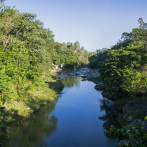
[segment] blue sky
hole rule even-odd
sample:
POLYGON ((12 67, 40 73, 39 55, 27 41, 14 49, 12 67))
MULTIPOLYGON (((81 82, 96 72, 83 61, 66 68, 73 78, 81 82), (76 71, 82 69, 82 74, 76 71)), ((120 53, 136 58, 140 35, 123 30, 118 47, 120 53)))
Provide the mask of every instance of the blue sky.
POLYGON ((131 32, 132 28, 138 27, 138 21, 139 17, 143 18, 144 22, 147 22, 147 0, 6 0, 5 5, 13 7, 13 6, 21 12, 27 12, 36 13, 38 19, 44 22, 44 27, 48 28, 52 31, 55 36, 55 41, 61 42, 72 42, 79 41, 81 46, 85 46, 83 47, 90 52, 92 52, 98 49, 105 47, 109 48, 113 45, 117 43, 118 39, 120 39, 123 32, 131 32))

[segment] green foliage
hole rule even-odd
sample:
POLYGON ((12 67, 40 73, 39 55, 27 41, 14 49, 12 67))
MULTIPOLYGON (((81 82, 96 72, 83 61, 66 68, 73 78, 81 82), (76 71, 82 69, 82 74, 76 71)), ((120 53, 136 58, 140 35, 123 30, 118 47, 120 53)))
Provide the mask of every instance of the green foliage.
POLYGON ((96 50, 96 52, 92 53, 89 54, 89 60, 90 64, 89 62, 90 68, 94 69, 92 68, 99 68, 99 69, 103 67, 105 59, 107 58, 107 54, 108 50, 107 48, 103 48, 102 50, 98 49, 100 50, 96 50))
POLYGON ((105 58, 103 61, 103 65, 100 71, 101 75, 103 76, 103 80, 104 82, 107 86, 107 90, 109 91, 113 91, 114 96, 115 95, 119 93, 127 95, 130 95, 143 94, 147 92, 147 86, 146 88, 147 82, 147 74, 146 70, 147 66, 147 60, 146 55, 147 57, 146 46, 147 40, 146 35, 147 31, 143 28, 138 28, 140 29, 135 28, 131 33, 127 33, 127 32, 123 33, 122 37, 124 40, 118 43, 109 50, 105 56, 105 58))
POLYGON ((145 93, 146 91, 146 87, 145 85, 147 84, 146 77, 146 73, 145 69, 143 72, 141 69, 144 69, 146 64, 146 58, 144 61, 144 54, 142 54, 142 45, 138 46, 130 45, 132 46, 127 46, 126 48, 122 48, 118 50, 113 50, 109 51, 108 55, 109 57, 105 62, 104 68, 101 70, 101 74, 103 75, 104 82, 115 92, 123 90, 124 91, 130 94, 141 93, 145 93))
POLYGON ((44 72, 49 71, 52 67, 52 63, 58 65, 63 63, 66 68, 70 68, 74 69, 78 67, 83 64, 87 64, 88 53, 83 49, 85 48, 80 48, 80 43, 76 40, 75 44, 71 43, 67 44, 64 43, 62 44, 54 41, 54 36, 51 30, 43 27, 43 22, 36 19, 36 14, 28 13, 19 13, 18 10, 12 9, 9 7, 5 7, 1 10, 0 21, 0 103, 4 103, 13 99, 18 101, 28 92, 24 89, 28 89, 26 87, 32 87, 34 82, 38 81, 44 72), (24 88, 24 84, 28 85, 24 88))
MULTIPOLYGON (((147 90, 147 35, 147 31, 145 28, 145 24, 142 18, 139 18, 138 23, 139 21, 139 28, 134 28, 131 33, 124 32, 121 39, 117 44, 111 47, 112 48, 103 52, 102 50, 98 50, 94 53, 89 54, 90 68, 100 68, 101 77, 105 85, 107 85, 106 92, 110 93, 111 91, 112 96, 116 96, 118 100, 113 103, 120 108, 128 101, 129 101, 128 97, 132 98, 132 97, 136 98, 139 94, 141 100, 141 96, 146 96, 147 90)), ((147 135, 144 129, 142 124, 138 124, 137 126, 128 126, 118 129, 111 127, 110 131, 105 131, 106 136, 111 139, 128 140, 130 144, 127 146, 134 147, 139 147, 137 146, 143 147, 147 146, 147 135)), ((135 119, 136 118, 143 118, 144 116, 143 112, 138 109, 134 115, 128 115, 122 116, 120 115, 118 119, 122 126, 127 125, 125 117, 131 116, 135 119)))
MULTIPOLYGON (((147 144, 147 135, 146 131, 145 131, 142 123, 137 124, 139 125, 133 126, 129 126, 131 125, 122 128, 120 129, 114 128, 116 127, 111 127, 109 131, 105 131, 105 134, 108 138, 113 140, 114 139, 118 138, 120 140, 128 140, 128 146, 131 147, 145 147, 147 144)), ((125 145, 120 145, 123 147, 123 146, 125 147, 125 145)))
POLYGON ((77 41, 74 43, 59 43, 54 41, 54 36, 51 30, 43 27, 43 22, 36 19, 36 14, 28 13, 21 13, 13 8, 5 7, 3 3, 6 0, 1 0, 0 3, 0 67, 0 104, 4 109, 3 113, 0 109, 0 118, 2 118, 0 121, 0 128, 4 125, 11 125, 12 121, 14 123, 23 118, 28 116, 42 105, 52 100, 57 96, 56 92, 60 92, 64 87, 60 80, 53 80, 48 73, 52 70, 53 64, 57 65, 62 64, 67 68, 74 69, 80 66, 88 63, 88 52, 83 48, 85 47, 80 47, 80 43, 77 41), (45 84, 46 80, 48 84, 45 84))
POLYGON ((81 47, 81 49, 79 43, 77 40, 74 44, 69 42, 67 44, 63 43, 63 44, 57 42, 55 43, 55 47, 54 47, 56 52, 54 52, 53 59, 53 63, 56 64, 63 64, 65 68, 75 69, 82 65, 84 65, 88 63, 88 53, 85 49, 84 51, 84 47, 81 47))
POLYGON ((142 111, 138 109, 137 109, 135 113, 135 117, 134 118, 138 119, 138 118, 142 119, 143 117, 144 116, 142 111))
POLYGON ((143 119, 146 120, 147 120, 147 116, 143 119))
POLYGON ((93 68, 97 68, 101 69, 100 71, 102 78, 104 82, 107 86, 107 91, 111 91, 112 95, 116 95, 119 97, 123 94, 124 96, 140 94, 145 94, 147 91, 147 71, 146 73, 147 65, 147 49, 146 51, 147 45, 147 31, 144 27, 145 23, 141 17, 138 21, 140 25, 139 28, 137 28, 133 29, 130 33, 126 32, 122 33, 122 36, 118 43, 109 49, 96 50, 96 52, 92 53, 89 54, 90 67, 93 68))

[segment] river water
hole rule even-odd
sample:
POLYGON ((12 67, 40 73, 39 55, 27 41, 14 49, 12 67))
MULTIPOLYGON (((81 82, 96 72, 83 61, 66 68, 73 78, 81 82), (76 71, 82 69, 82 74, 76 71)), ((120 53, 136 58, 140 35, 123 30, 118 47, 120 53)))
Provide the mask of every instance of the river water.
POLYGON ((13 126, 8 132, 4 134, 3 139, 4 137, 3 147, 117 147, 117 140, 109 140, 104 134, 105 130, 109 129, 112 125, 116 127, 119 127, 116 122, 116 116, 118 115, 118 111, 114 108, 112 104, 113 102, 102 96, 101 93, 103 91, 98 91, 94 89, 95 84, 93 82, 85 81, 81 81, 81 78, 77 77, 66 77, 63 81, 65 87, 61 96, 48 104, 35 113, 28 119, 21 124, 17 126, 13 126))

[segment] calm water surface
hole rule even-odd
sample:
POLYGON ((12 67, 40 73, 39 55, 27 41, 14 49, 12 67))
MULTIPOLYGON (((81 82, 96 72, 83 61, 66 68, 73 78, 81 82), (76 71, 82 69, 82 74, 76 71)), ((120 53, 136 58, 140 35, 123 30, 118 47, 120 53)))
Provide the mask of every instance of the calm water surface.
POLYGON ((118 127, 115 118, 118 114, 117 110, 113 107, 112 102, 105 98, 101 95, 101 91, 98 91, 94 89, 95 84, 93 82, 85 81, 81 81, 81 79, 77 77, 68 77, 62 81, 66 86, 63 91, 63 94, 52 102, 43 107, 37 112, 31 116, 32 117, 25 121, 20 125, 12 127, 8 133, 4 134, 4 138, 3 147, 117 147, 117 140, 114 141, 108 140, 104 134, 105 130, 110 128, 111 125, 118 127))

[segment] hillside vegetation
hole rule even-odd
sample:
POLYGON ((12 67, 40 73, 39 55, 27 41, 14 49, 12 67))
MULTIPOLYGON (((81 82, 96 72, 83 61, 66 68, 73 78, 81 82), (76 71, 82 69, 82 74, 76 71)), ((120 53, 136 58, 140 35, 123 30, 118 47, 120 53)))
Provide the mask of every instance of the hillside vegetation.
MULTIPOLYGON (((138 21, 139 23, 139 28, 134 28, 131 33, 125 32, 123 33, 121 39, 116 45, 114 45, 109 49, 96 50, 96 52, 89 54, 89 59, 91 68, 99 68, 103 82, 107 86, 103 93, 107 97, 115 99, 114 105, 120 108, 120 106, 124 106, 127 102, 132 101, 132 105, 140 106, 139 109, 133 110, 127 111, 124 115, 120 115, 118 119, 121 124, 122 128, 118 129, 112 126, 109 131, 105 131, 105 135, 110 139, 114 139, 118 138, 120 142, 119 141, 120 146, 138 147, 139 146, 143 147, 147 146, 147 132, 146 128, 147 112, 146 104, 147 100, 147 29, 145 28, 146 24, 141 17, 138 21), (133 118, 133 122, 129 124, 129 119, 128 121, 129 116, 133 118), (133 123, 138 120, 138 124, 133 123)), ((124 108, 123 111, 124 113, 124 108)))
POLYGON ((80 43, 77 41, 74 43, 69 42, 67 43, 63 43, 55 42, 53 32, 49 29, 44 27, 43 22, 36 19, 36 14, 28 13, 21 13, 16 9, 4 6, 3 0, 1 2, 2 7, 0 10, 0 98, 1 120, 1 127, 6 123, 8 124, 12 121, 16 121, 18 119, 29 116, 31 112, 32 112, 39 108, 43 104, 57 97, 56 91, 60 91, 63 89, 63 85, 61 82, 51 78, 51 72, 50 72, 54 65, 63 64, 63 67, 73 69, 77 68, 88 63, 88 52, 83 48, 85 47, 80 47, 80 43), (53 86, 50 87, 50 84, 44 82, 54 82, 53 86))
POLYGON ((96 52, 94 53, 89 54, 90 67, 94 68, 100 68, 100 72, 103 80, 107 87, 106 91, 110 91, 112 96, 118 97, 123 95, 126 96, 146 95, 147 91, 147 60, 147 31, 145 28, 145 23, 144 23, 142 18, 139 18, 138 23, 139 21, 139 28, 137 28, 133 29, 131 33, 125 32, 123 33, 121 39, 116 45, 114 45, 109 49, 96 50, 96 52))

